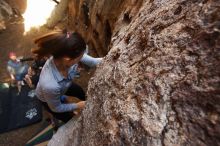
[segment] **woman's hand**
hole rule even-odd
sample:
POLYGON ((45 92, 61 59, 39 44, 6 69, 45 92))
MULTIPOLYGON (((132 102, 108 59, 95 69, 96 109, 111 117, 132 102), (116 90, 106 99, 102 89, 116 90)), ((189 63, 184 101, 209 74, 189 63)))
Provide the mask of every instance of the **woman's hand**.
POLYGON ((77 103, 76 102, 78 109, 73 111, 74 115, 79 115, 81 108, 82 110, 85 106, 85 101, 81 101, 77 103))
POLYGON ((83 109, 85 106, 86 101, 85 103, 85 101, 81 101, 77 103, 78 109, 83 109))

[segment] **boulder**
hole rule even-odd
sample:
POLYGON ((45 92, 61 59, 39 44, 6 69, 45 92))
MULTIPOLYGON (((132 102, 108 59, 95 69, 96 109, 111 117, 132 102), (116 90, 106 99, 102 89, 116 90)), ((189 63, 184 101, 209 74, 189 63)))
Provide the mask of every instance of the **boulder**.
POLYGON ((78 119, 74 119, 59 129, 48 145, 55 146, 100 146, 104 145, 115 146, 151 146, 204 145, 220 145, 220 42, 220 2, 216 0, 116 0, 99 0, 93 1, 87 0, 69 1, 68 14, 69 28, 79 32, 83 35, 89 45, 95 49, 98 55, 105 56, 103 62, 99 64, 94 75, 89 82, 87 94, 88 96, 86 106, 81 115, 78 119))

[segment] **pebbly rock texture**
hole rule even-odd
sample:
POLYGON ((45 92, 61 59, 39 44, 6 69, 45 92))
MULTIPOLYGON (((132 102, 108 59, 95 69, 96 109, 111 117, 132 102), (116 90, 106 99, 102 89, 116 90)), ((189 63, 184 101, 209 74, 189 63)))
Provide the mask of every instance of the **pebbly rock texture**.
POLYGON ((84 36, 91 46, 97 49, 98 54, 105 54, 110 49, 102 63, 98 66, 93 78, 89 81, 87 104, 81 115, 77 120, 73 120, 59 129, 48 145, 57 146, 100 146, 104 145, 121 146, 166 146, 189 145, 196 146, 211 145, 215 146, 220 145, 220 45, 220 2, 216 0, 127 0, 110 1, 108 0, 84 1, 82 0, 78 1, 71 0, 69 4, 69 22, 70 28, 77 30, 84 36))

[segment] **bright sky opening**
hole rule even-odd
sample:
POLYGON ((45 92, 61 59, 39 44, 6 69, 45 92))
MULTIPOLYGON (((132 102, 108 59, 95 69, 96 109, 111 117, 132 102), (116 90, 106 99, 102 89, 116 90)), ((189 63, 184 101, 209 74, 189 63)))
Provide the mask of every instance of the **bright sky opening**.
POLYGON ((56 3, 51 0, 27 0, 27 8, 24 14, 23 15, 24 19, 25 33, 29 31, 30 29, 34 27, 37 28, 45 24, 56 4, 56 3))

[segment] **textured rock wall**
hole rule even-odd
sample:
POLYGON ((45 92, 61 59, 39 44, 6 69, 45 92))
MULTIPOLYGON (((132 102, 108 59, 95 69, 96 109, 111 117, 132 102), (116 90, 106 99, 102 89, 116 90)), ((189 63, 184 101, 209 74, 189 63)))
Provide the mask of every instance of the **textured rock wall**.
POLYGON ((142 1, 134 0, 115 1, 103 0, 92 1, 72 0, 69 5, 69 22, 70 28, 77 30, 83 34, 92 47, 97 47, 98 54, 104 54, 110 49, 103 62, 98 66, 94 77, 90 80, 86 107, 78 119, 74 119, 59 129, 50 142, 49 145, 99 146, 104 145, 138 146, 143 145, 155 146, 198 145, 220 145, 220 42, 220 2, 217 0, 146 0, 142 1))
POLYGON ((10 18, 8 17, 11 17, 13 14, 12 8, 11 7, 8 3, 3 0, 1 1, 0 2, 0 21, 2 21, 6 19, 6 20, 10 18))
POLYGON ((96 50, 96 54, 101 55, 106 55, 110 48, 109 45, 111 41, 111 37, 113 33, 118 31, 118 30, 124 26, 127 21, 130 21, 130 17, 133 17, 137 12, 142 3, 142 0, 113 0, 109 1, 105 0, 92 1, 88 0, 71 0, 69 4, 69 25, 70 29, 78 31, 86 38, 88 44, 92 50, 96 50), (125 22, 121 23, 121 22, 117 24, 118 20, 118 18, 122 18, 125 16, 119 17, 120 14, 125 14, 126 19, 125 22))
POLYGON ((27 4, 27 0, 5 0, 11 7, 17 9, 20 13, 24 13, 26 9, 27 4))
POLYGON ((70 0, 64 0, 60 1, 60 3, 56 5, 54 10, 52 12, 50 17, 47 21, 46 26, 49 28, 53 28, 59 24, 57 23, 59 23, 65 20, 65 19, 67 15, 67 9, 69 1, 70 0))
POLYGON ((25 11, 26 5, 26 0, 1 0, 0 3, 0 32, 6 29, 6 23, 10 20, 16 17, 20 17, 23 12, 25 11))

